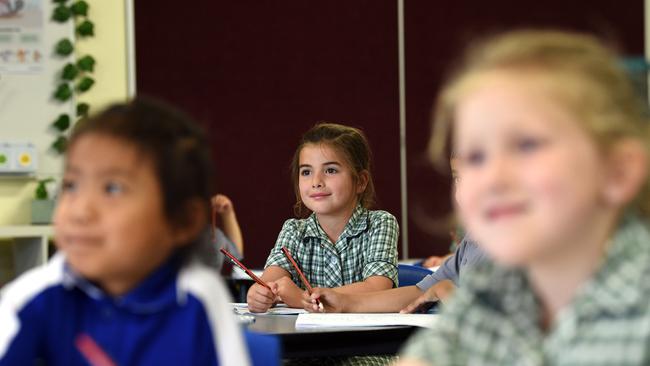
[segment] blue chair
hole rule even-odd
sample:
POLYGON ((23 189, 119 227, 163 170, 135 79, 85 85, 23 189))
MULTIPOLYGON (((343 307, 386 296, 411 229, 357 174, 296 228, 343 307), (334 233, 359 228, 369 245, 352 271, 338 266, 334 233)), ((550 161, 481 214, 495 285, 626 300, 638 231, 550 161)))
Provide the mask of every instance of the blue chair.
POLYGON ((276 335, 265 334, 244 330, 245 339, 247 344, 252 363, 255 366, 279 366, 281 361, 281 348, 279 339, 276 335))
POLYGON ((433 273, 432 271, 426 268, 418 266, 412 265, 402 264, 398 264, 398 279, 400 287, 405 286, 409 286, 417 284, 421 280, 428 275, 433 273))

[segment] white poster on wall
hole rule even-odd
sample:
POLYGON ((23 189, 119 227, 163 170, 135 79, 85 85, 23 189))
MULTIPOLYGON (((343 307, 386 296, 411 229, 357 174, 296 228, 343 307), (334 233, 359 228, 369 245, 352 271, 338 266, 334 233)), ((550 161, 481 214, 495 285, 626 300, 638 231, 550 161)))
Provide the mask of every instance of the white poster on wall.
POLYGON ((0 0, 0 74, 39 73, 43 71, 44 56, 43 45, 43 0, 0 0))

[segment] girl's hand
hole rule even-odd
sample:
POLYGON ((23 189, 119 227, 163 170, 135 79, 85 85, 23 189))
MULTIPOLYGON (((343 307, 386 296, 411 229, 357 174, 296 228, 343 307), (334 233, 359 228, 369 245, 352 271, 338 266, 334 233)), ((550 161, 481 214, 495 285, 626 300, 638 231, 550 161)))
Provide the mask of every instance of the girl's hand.
POLYGON ((303 297, 303 308, 310 312, 324 312, 337 313, 344 312, 348 299, 347 295, 328 288, 314 288, 312 293, 310 296, 305 290, 303 297), (319 308, 318 302, 322 305, 319 308))
POLYGON ((439 266, 443 263, 446 258, 446 256, 431 256, 427 258, 422 262, 422 267, 428 268, 433 267, 439 266))
POLYGON ((427 268, 439 266, 443 264, 447 258, 448 258, 453 255, 453 253, 449 253, 443 256, 431 256, 424 260, 422 264, 422 266, 427 268))
POLYGON ((218 194, 212 197, 211 202, 213 208, 218 214, 222 215, 231 212, 233 209, 233 205, 231 200, 226 196, 222 194, 218 194))
POLYGON ((319 306, 313 307, 317 303, 316 302, 315 298, 314 301, 311 296, 312 296, 306 289, 302 294, 301 302, 302 302, 303 309, 309 312, 319 312, 318 307, 319 306))
POLYGON ((247 294, 247 300, 248 306, 250 311, 254 313, 259 313, 266 312, 273 304, 277 302, 277 292, 277 284, 270 282, 266 283, 271 287, 271 291, 265 287, 258 284, 254 284, 249 290, 247 294))

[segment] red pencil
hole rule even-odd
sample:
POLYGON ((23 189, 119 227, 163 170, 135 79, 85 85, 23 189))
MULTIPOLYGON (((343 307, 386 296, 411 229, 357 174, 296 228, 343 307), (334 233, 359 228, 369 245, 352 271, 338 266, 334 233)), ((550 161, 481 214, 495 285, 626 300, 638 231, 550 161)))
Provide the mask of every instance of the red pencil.
POLYGON ((237 266, 241 269, 250 277, 256 282, 261 285, 272 291, 269 285, 267 284, 244 265, 225 249, 221 248, 220 251, 224 254, 237 266))
POLYGON ((89 335, 85 333, 80 333, 75 339, 75 346, 79 351, 85 358, 88 363, 93 366, 115 366, 117 365, 110 357, 89 335))
POLYGON ((290 262, 297 272, 302 282, 305 286, 310 295, 313 291, 312 287, 304 275, 291 255, 287 248, 283 246, 282 250, 287 258, 290 262))
MULTIPOLYGON (((298 266, 296 262, 291 255, 287 248, 283 246, 282 249, 285 255, 292 265, 296 270, 301 280, 305 286, 309 294, 311 295, 313 291, 312 287, 298 266)), ((321 311, 324 309, 322 303, 318 300, 316 298, 316 303, 321 311)))

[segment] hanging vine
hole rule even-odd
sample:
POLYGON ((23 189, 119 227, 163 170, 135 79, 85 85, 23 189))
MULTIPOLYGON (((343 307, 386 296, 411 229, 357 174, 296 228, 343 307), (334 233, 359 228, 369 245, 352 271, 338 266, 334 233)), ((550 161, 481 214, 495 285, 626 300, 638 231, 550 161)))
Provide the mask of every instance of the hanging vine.
MULTIPOLYGON (((92 76, 96 61, 91 55, 86 54, 73 62, 68 63, 59 71, 56 89, 53 94, 53 98, 62 103, 68 101, 77 95, 83 94, 92 88, 95 82, 92 76)), ((68 0, 52 0, 56 4, 52 13, 52 20, 59 23, 73 21, 75 25, 75 33, 78 39, 83 39, 94 36, 94 23, 89 20, 88 14, 89 6, 87 2, 83 0, 72 1, 68 0)), ((87 103, 76 103, 76 115, 72 117, 68 114, 60 114, 51 125, 57 133, 51 148, 59 154, 64 153, 68 139, 68 132, 74 119, 75 124, 88 115, 91 106, 87 103)), ((75 43, 68 38, 64 38, 55 43, 55 54, 61 57, 69 57, 75 50, 75 43)))

